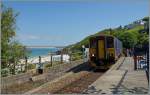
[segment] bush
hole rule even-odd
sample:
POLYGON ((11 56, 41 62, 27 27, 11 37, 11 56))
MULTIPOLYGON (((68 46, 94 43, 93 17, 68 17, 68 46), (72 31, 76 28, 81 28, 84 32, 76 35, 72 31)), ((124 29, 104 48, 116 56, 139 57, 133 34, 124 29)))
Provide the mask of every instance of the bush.
POLYGON ((52 65, 48 63, 49 64, 45 64, 45 66, 43 67, 48 68, 52 67, 52 65))
POLYGON ((2 77, 5 77, 9 75, 9 69, 7 68, 3 69, 1 69, 1 73, 2 77))
POLYGON ((119 35, 119 39, 123 42, 123 47, 126 48, 132 48, 136 45, 138 38, 137 40, 137 36, 130 32, 124 32, 119 35))
POLYGON ((72 61, 83 59, 82 58, 82 52, 77 52, 72 54, 72 59, 71 57, 72 61))
POLYGON ((28 69, 35 69, 36 67, 36 65, 34 64, 28 64, 28 69))

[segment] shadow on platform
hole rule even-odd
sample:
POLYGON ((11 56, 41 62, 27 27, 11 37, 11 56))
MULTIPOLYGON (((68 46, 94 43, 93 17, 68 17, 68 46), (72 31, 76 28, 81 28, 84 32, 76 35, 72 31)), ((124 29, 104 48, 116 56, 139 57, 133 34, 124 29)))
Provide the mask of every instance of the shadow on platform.
POLYGON ((148 89, 147 89, 143 87, 139 87, 127 88, 126 86, 122 85, 121 84, 119 88, 116 88, 115 84, 114 86, 113 84, 114 88, 109 88, 114 90, 111 92, 114 94, 126 94, 124 93, 133 94, 147 94, 148 93, 148 89))

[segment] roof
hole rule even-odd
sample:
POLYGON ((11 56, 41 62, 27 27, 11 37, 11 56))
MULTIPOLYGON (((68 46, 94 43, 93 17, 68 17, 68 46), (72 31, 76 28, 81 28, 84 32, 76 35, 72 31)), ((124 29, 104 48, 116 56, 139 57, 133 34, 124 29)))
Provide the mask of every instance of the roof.
POLYGON ((104 37, 104 36, 107 37, 105 36, 110 37, 116 38, 115 37, 111 35, 101 34, 97 36, 91 36, 91 38, 104 37))

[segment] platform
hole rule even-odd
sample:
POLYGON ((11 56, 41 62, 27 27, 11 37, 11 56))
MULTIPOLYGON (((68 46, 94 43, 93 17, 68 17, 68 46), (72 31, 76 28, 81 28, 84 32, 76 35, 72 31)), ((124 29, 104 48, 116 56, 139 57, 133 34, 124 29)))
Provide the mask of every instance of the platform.
POLYGON ((126 70, 128 71, 121 83, 118 89, 117 93, 120 94, 144 94, 148 93, 148 81, 147 79, 145 70, 136 70, 135 72, 134 67, 134 61, 132 57, 126 57, 126 59, 122 65, 119 69, 120 70, 126 70))
POLYGON ((103 94, 144 94, 148 93, 148 83, 145 71, 143 70, 134 70, 134 62, 132 57, 125 57, 125 58, 123 61, 122 59, 118 61, 115 65, 102 76, 98 79, 92 84, 90 85, 88 89, 84 91, 84 93, 88 93, 90 94, 94 93, 103 94))

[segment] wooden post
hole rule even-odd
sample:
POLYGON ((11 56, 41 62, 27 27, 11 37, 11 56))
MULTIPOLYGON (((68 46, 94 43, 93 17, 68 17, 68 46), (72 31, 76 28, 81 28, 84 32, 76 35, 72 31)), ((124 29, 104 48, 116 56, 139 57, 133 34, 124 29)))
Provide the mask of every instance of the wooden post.
POLYGON ((25 71, 26 73, 28 69, 27 64, 27 60, 28 60, 26 56, 25 58, 25 71))
POLYGON ((70 65, 71 63, 71 52, 70 54, 70 65))
POLYGON ((52 58, 52 54, 50 55, 51 57, 51 67, 52 65, 52 60, 53 62, 52 58))
POLYGON ((41 56, 39 56, 39 64, 41 64, 41 56))
POLYGON ((63 55, 61 50, 61 65, 63 62, 63 55))
POLYGON ((13 74, 15 74, 15 67, 16 63, 15 58, 13 58, 14 62, 13 67, 13 74))
POLYGON ((21 66, 21 73, 22 71, 22 65, 24 64, 20 64, 21 66))
POLYGON ((41 74, 43 73, 43 70, 41 66, 42 66, 41 60, 41 56, 39 56, 39 64, 38 73, 41 74))

